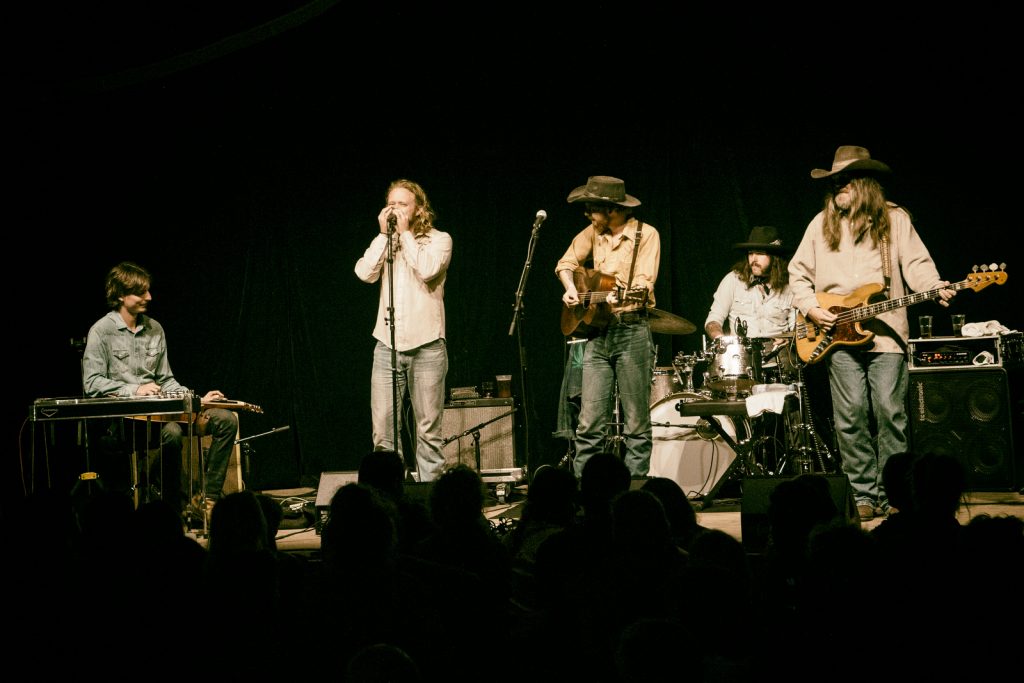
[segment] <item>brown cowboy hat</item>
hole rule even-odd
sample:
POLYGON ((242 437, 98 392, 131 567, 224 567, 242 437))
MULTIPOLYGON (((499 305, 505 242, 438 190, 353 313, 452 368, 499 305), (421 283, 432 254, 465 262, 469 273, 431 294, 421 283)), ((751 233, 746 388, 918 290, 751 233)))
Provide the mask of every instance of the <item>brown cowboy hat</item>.
POLYGON ((790 254, 794 249, 784 246, 776 228, 772 226, 755 226, 751 231, 747 241, 735 244, 733 248, 751 251, 763 251, 770 254, 790 254))
POLYGON ((640 200, 626 193, 623 179, 606 176, 590 176, 586 185, 578 187, 571 192, 567 198, 568 203, 584 202, 612 204, 627 207, 635 207, 641 204, 640 200))
POLYGON ((818 179, 828 177, 842 172, 866 174, 873 173, 890 173, 891 169, 885 164, 879 161, 871 159, 869 151, 865 148, 857 146, 840 146, 836 151, 831 170, 815 169, 810 172, 811 178, 818 179))

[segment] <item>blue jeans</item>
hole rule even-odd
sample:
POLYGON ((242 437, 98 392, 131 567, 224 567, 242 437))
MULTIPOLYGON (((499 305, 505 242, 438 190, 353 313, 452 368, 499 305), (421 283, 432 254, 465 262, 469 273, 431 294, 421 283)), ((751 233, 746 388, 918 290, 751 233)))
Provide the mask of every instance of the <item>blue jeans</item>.
MULTIPOLYGON (((442 420, 445 384, 448 363, 445 339, 439 339, 414 349, 396 354, 399 436, 402 428, 402 404, 404 396, 408 393, 416 429, 416 461, 419 481, 433 481, 441 472, 446 462, 442 450, 442 420)), ((392 350, 378 340, 374 350, 371 383, 372 438, 375 450, 393 450, 403 454, 402 439, 394 434, 392 379, 392 350)))
MULTIPOLYGON (((225 482, 235 439, 238 433, 238 417, 233 411, 217 408, 203 410, 198 420, 206 424, 202 429, 196 427, 199 436, 211 436, 211 445, 205 456, 203 465, 205 478, 204 489, 207 498, 218 499, 223 496, 222 490, 225 482)), ((179 461, 184 435, 182 426, 175 422, 165 423, 161 433, 161 442, 165 450, 169 448, 172 453, 177 453, 179 461)))
POLYGON ((650 412, 651 384, 655 359, 655 351, 648 321, 642 320, 629 323, 613 323, 587 342, 583 360, 583 375, 580 414, 576 435, 576 453, 573 463, 576 476, 580 477, 587 460, 593 455, 607 449, 607 440, 614 417, 615 389, 617 383, 619 393, 624 451, 624 461, 633 476, 643 477, 648 475, 652 448, 652 430, 650 412))
POLYGON ((908 419, 906 408, 908 373, 905 355, 897 353, 878 353, 838 350, 829 357, 828 363, 836 433, 843 469, 849 478, 857 504, 888 508, 888 500, 881 481, 881 472, 890 454, 908 451, 908 419), (872 416, 876 429, 872 431, 872 416))

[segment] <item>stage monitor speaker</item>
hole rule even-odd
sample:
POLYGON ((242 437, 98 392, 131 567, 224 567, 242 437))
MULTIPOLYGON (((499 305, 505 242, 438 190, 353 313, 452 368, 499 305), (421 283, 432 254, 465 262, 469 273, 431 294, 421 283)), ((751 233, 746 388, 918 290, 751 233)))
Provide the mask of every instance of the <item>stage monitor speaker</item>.
POLYGON ((966 469, 968 491, 1013 491, 1021 485, 1024 474, 1024 462, 1019 451, 1024 449, 1021 428, 1021 409, 1018 374, 1002 368, 982 368, 966 367, 938 371, 932 370, 910 371, 908 398, 911 449, 918 454, 948 454, 960 459, 966 469))
POLYGON ((460 400, 446 404, 442 419, 442 435, 445 440, 450 440, 443 448, 447 467, 462 463, 482 473, 510 472, 516 468, 514 429, 514 404, 512 398, 460 400), (478 469, 476 457, 476 440, 471 430, 479 433, 480 461, 478 469))
MULTIPOLYGON (((764 552, 768 544, 770 533, 770 523, 768 515, 770 496, 778 485, 796 477, 752 477, 742 479, 741 510, 741 539, 745 552, 753 554, 759 554, 764 552)), ((827 480, 832 499, 844 520, 849 522, 854 518, 856 507, 849 481, 845 474, 831 475, 802 475, 820 477, 827 480)))
POLYGON ((317 489, 315 503, 315 530, 317 535, 321 534, 323 526, 329 519, 331 500, 338 489, 347 484, 358 482, 358 471, 324 471, 321 475, 317 489))

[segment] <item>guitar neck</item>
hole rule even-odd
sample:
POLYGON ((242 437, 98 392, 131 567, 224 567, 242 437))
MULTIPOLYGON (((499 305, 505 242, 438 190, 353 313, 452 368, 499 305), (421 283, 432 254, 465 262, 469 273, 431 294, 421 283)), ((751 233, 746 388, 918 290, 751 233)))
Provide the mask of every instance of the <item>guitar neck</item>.
POLYGON ((872 318, 882 313, 895 310, 915 304, 938 298, 942 290, 949 289, 957 291, 972 287, 974 283, 968 279, 932 290, 911 294, 895 299, 887 300, 861 307, 850 309, 841 313, 837 319, 837 323, 855 322, 872 318))

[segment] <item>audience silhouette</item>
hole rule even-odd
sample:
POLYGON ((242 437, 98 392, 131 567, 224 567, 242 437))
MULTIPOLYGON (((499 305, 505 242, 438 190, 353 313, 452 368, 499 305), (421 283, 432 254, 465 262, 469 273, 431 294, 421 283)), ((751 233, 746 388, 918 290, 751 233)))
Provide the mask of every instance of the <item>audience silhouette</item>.
POLYGON ((921 679, 998 674, 1017 664, 1017 630, 999 625, 1024 607, 1024 519, 974 514, 965 505, 966 471, 959 455, 907 452, 890 457, 883 472, 892 512, 869 531, 837 509, 827 477, 811 474, 780 480, 768 497, 769 539, 764 553, 747 553, 737 537, 703 525, 676 482, 658 477, 634 483, 620 457, 611 452, 592 456, 577 481, 572 472, 548 466, 535 472, 519 516, 504 535, 485 517, 485 486, 480 474, 467 465, 450 466, 429 487, 429 505, 413 504, 404 494, 404 468, 394 452, 374 451, 364 456, 358 481, 337 489, 314 560, 277 549, 283 509, 271 496, 245 490, 222 497, 212 510, 207 548, 188 535, 175 510, 157 499, 134 508, 131 498, 99 489, 84 497, 36 492, 9 515, 19 549, 8 612, 19 627, 9 639, 41 678, 74 675, 84 658, 164 675, 284 676, 294 664, 295 625, 315 641, 315 668, 343 681, 510 681, 517 676, 517 654, 543 666, 544 678, 620 683, 668 680, 726 682, 781 677, 791 680, 854 680, 876 677, 884 660, 884 677, 921 679), (872 657, 836 657, 867 631, 893 634, 875 639, 872 657), (96 628, 95 619, 108 612, 124 619, 123 628, 96 628))

